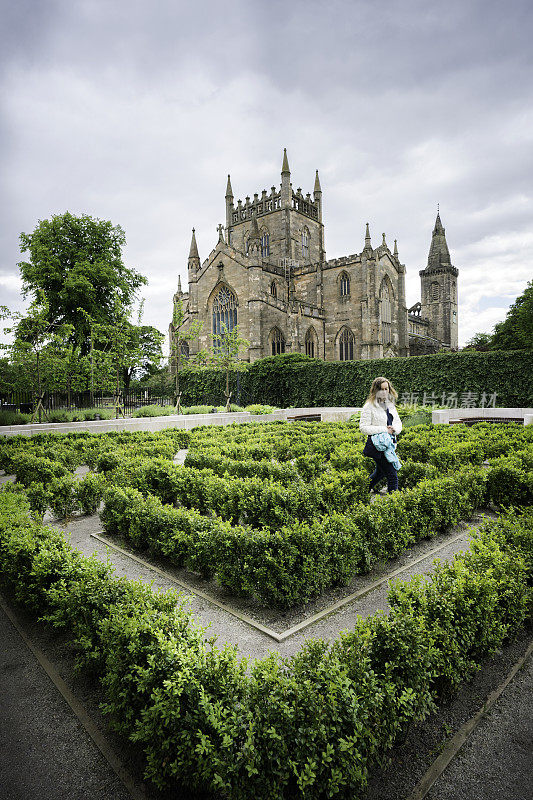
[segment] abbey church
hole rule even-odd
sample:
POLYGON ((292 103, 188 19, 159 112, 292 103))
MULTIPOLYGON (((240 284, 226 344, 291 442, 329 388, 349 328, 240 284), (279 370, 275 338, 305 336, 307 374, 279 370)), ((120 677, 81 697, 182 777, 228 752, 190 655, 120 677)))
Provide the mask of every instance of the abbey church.
POLYGON ((421 301, 408 310, 405 298, 405 266, 400 262, 396 239, 391 253, 384 233, 381 244, 373 248, 368 223, 361 252, 327 261, 325 250, 322 190, 317 170, 312 196, 293 189, 287 154, 285 150, 281 173, 281 185, 235 202, 230 177, 227 182, 225 227, 219 224, 217 244, 205 261, 201 262, 193 229, 188 265, 188 292, 182 292, 180 282, 174 299, 182 301, 185 314, 183 333, 194 319, 203 323, 199 339, 190 341, 190 356, 199 350, 212 348, 211 334, 239 326, 240 335, 249 341, 249 348, 241 356, 250 361, 279 353, 298 352, 329 361, 416 355, 435 352, 442 349, 456 350, 458 345, 457 292, 458 270, 452 265, 443 227, 438 213, 432 236, 427 266, 421 270, 421 301))

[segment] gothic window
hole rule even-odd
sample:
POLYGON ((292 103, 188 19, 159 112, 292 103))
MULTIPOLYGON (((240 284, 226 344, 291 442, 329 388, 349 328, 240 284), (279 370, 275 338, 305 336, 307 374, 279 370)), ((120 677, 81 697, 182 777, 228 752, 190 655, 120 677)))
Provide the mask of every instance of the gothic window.
POLYGON ((261 255, 264 257, 268 257, 270 254, 269 240, 269 236, 268 232, 264 231, 261 234, 261 255))
POLYGON ((390 344, 392 340, 392 298, 393 300, 392 289, 389 282, 386 278, 382 283, 380 294, 380 310, 381 322, 382 344, 390 344))
POLYGON ((213 302, 212 321, 213 334, 219 334, 223 333, 223 324, 228 332, 234 329, 237 324, 237 296, 226 286, 222 286, 216 295, 213 302))
POLYGON ((302 257, 305 261, 309 259, 309 230, 305 227, 301 235, 302 257))
POLYGON ((313 327, 310 327, 307 332, 305 338, 305 352, 307 356, 318 357, 318 338, 316 333, 313 327))
POLYGON ((438 282, 435 281, 431 283, 430 288, 430 300, 433 301, 438 301, 440 296, 439 286, 438 282))
POLYGON ((182 357, 187 358, 189 357, 190 353, 189 348, 189 344, 186 340, 182 340, 180 344, 180 353, 182 357))
POLYGON ((347 273, 343 272, 340 277, 340 293, 341 297, 345 297, 350 295, 350 279, 347 273))
POLYGON ((354 360, 354 346, 355 338, 353 333, 349 328, 344 327, 339 337, 339 359, 343 361, 354 360))
POLYGON ((282 333, 278 328, 274 328, 271 333, 271 349, 272 355, 276 355, 281 354, 285 352, 285 339, 282 333))
POLYGON ((270 293, 273 298, 277 298, 277 286, 275 281, 272 281, 270 287, 270 293))

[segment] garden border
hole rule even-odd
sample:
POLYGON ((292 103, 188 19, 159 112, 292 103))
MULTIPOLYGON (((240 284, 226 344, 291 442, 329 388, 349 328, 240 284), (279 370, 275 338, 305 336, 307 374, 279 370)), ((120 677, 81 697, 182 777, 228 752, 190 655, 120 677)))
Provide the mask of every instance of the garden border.
POLYGON ((122 548, 98 533, 90 533, 91 537, 160 575, 184 589, 202 598, 268 636, 275 641, 280 643, 345 606, 371 593, 384 584, 421 562, 427 560, 443 549, 449 546, 464 536, 464 531, 406 565, 390 573, 361 590, 353 593, 305 619, 296 625, 283 631, 279 634, 272 629, 258 622, 251 617, 221 602, 212 596, 174 577, 167 572, 122 548))

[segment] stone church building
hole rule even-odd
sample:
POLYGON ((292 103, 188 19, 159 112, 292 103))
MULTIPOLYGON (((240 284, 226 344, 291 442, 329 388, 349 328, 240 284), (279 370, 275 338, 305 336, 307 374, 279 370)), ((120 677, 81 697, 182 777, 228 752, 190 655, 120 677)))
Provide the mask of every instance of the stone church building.
POLYGON ((186 354, 212 348, 211 334, 220 333, 223 323, 229 330, 238 325, 240 334, 251 343, 242 357, 250 361, 279 353, 298 352, 329 361, 415 355, 458 347, 457 286, 458 270, 452 266, 442 223, 437 213, 426 269, 420 271, 422 301, 407 310, 405 298, 405 266, 400 262, 396 239, 391 253, 383 233, 381 245, 373 248, 368 223, 361 253, 326 260, 322 192, 317 170, 312 196, 293 189, 286 150, 281 169, 281 185, 235 202, 229 175, 226 190, 226 225, 218 228, 218 242, 206 260, 201 262, 193 229, 188 265, 188 292, 182 292, 180 281, 174 299, 182 301, 185 314, 183 333, 193 319, 203 323, 200 337, 184 349, 186 354))

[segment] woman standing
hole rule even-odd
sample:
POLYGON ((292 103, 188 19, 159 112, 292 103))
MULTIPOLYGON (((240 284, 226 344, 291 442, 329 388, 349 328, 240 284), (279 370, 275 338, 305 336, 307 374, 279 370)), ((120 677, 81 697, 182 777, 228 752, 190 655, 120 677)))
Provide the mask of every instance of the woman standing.
POLYGON ((370 479, 370 491, 371 491, 384 476, 387 480, 388 493, 398 490, 398 477, 397 470, 386 458, 384 453, 377 450, 374 445, 371 438, 374 434, 389 433, 394 441, 402 429, 402 424, 395 407, 394 403, 397 398, 397 393, 387 378, 377 377, 372 384, 368 398, 361 412, 359 427, 368 437, 363 451, 364 455, 372 458, 376 463, 376 468, 370 479))

